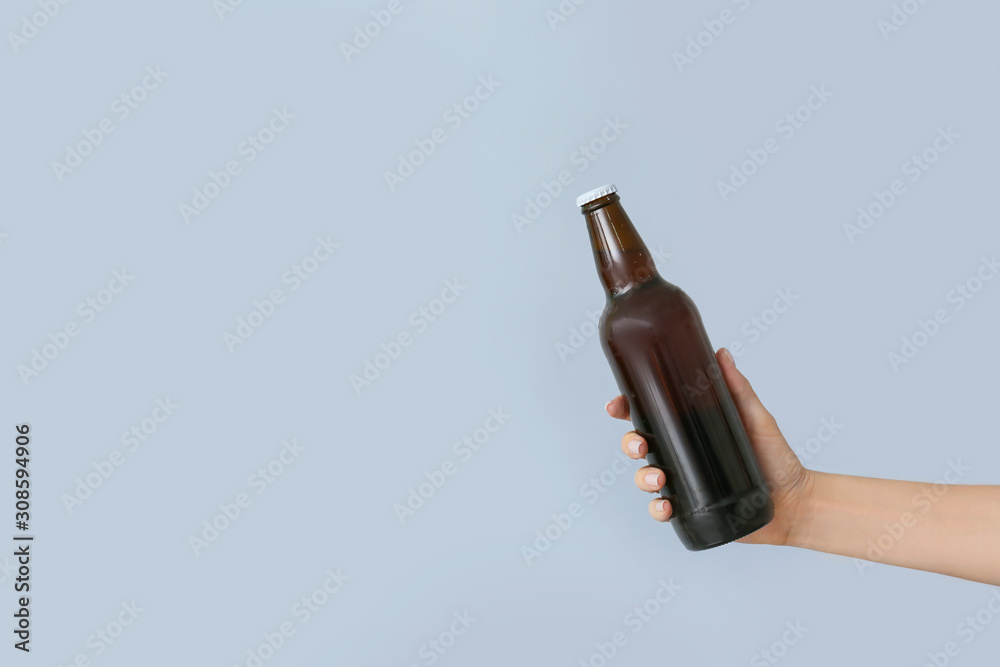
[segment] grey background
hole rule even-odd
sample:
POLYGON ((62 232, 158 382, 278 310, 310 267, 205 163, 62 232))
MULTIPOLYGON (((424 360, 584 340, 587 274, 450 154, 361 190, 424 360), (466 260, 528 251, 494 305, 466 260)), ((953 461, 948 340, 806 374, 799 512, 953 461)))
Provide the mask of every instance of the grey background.
MULTIPOLYGON (((732 545, 702 553, 686 553, 670 528, 650 521, 630 468, 591 505, 580 487, 612 466, 625 425, 603 414, 616 388, 594 336, 563 360, 557 351, 603 302, 575 195, 613 180, 645 240, 661 252, 660 273, 693 295, 715 345, 745 344, 737 360, 797 450, 831 417, 845 426, 806 465, 841 473, 935 481, 957 460, 970 467, 962 483, 997 483, 996 397, 998 281, 957 312, 947 295, 1000 248, 995 208, 998 148, 996 2, 927 3, 886 39, 878 26, 894 12, 891 2, 585 3, 552 28, 557 2, 401 2, 402 11, 349 63, 339 48, 388 4, 247 0, 222 17, 204 0, 172 3, 70 2, 15 51, 7 36, 3 50, 2 346, 3 512, 13 513, 13 424, 32 424, 33 643, 30 657, 4 645, 4 664, 69 664, 81 653, 95 665, 238 665, 286 620, 296 631, 263 665, 418 665, 601 664, 595 646, 623 630, 629 640, 607 664, 770 664, 758 653, 782 640, 788 622, 809 629, 779 660, 784 665, 921 664, 952 640, 962 648, 953 664, 988 665, 1000 645, 1000 619, 965 643, 955 628, 989 602, 991 587, 794 549, 732 545), (961 138, 863 235, 850 244, 843 228, 948 126, 961 138), (202 213, 185 222, 177 209, 270 120, 275 106, 296 116, 202 213), (288 298, 248 340, 230 353, 222 337, 276 287, 288 298), (897 373, 886 357, 941 307, 952 320, 897 373), (383 174, 440 126, 448 139, 392 193, 383 174), (716 184, 771 136, 781 148, 726 202, 716 184), (209 547, 195 554, 188 540, 242 491, 254 501, 209 547), (116 127, 61 183, 51 165, 105 117, 116 127), (402 525, 393 507, 450 459, 458 471, 402 525), (360 396, 349 380, 402 331, 414 340, 360 396), (530 566, 520 551, 575 501, 585 513, 530 566), (71 320, 81 331, 27 384, 17 370, 71 320), (340 248, 294 292, 281 276, 328 236, 340 248), (72 513, 63 498, 116 449, 125 461, 72 513), (512 417, 466 462, 451 448, 499 407, 512 417), (180 407, 133 453, 119 439, 167 397, 180 407), (306 448, 260 496, 247 479, 278 454, 286 438, 306 448), (117 120, 110 106, 158 65, 168 75, 125 120, 117 120), (673 56, 727 8, 735 20, 680 72, 673 56), (291 610, 338 568, 350 579, 304 624, 291 610), (124 267, 135 279, 91 323, 76 311, 124 267), (574 181, 526 228, 511 221, 563 169, 574 181), (654 595, 662 578, 682 588, 637 634, 624 616, 654 595), (144 611, 101 655, 87 641, 132 600, 144 611), (482 75, 501 84, 459 128, 448 126, 442 114, 474 92, 482 75), (454 278, 468 288, 423 332, 409 322, 454 278), (806 102, 814 85, 834 94, 787 140, 774 124, 806 102), (628 126, 584 171, 572 155, 598 137, 608 117, 628 126), (420 649, 466 611, 477 621, 433 662, 420 649), (781 288, 799 299, 754 341, 745 326, 769 308, 781 288)), ((40 5, 20 0, 5 5, 0 26, 16 34, 40 5)), ((5 568, 0 603, 10 624, 15 595, 5 568)))

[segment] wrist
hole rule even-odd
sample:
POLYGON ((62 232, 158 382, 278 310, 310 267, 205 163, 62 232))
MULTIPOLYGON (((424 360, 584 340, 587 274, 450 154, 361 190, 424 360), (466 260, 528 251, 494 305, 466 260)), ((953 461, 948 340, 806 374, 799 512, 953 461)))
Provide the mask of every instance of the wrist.
POLYGON ((828 474, 814 471, 803 468, 801 478, 795 486, 792 496, 788 505, 788 528, 785 545, 803 548, 808 548, 814 533, 815 519, 818 515, 822 497, 822 491, 826 484, 828 474))

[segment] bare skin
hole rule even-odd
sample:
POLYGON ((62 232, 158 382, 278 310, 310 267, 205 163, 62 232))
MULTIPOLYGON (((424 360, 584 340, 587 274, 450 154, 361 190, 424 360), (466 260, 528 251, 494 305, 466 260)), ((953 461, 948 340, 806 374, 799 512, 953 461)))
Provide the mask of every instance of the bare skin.
MULTIPOLYGON (((1000 586, 1000 486, 947 484, 936 484, 858 477, 811 471, 804 468, 746 378, 740 373, 727 349, 720 349, 716 357, 759 460, 775 506, 775 518, 769 525, 738 541, 745 543, 798 547, 937 573, 1000 586)), ((657 493, 665 482, 662 471, 644 465, 635 475, 636 486, 643 491, 657 493)), ((644 439, 632 431, 623 436, 621 448, 628 457, 639 460, 649 451, 644 439)), ((671 518, 670 502, 657 497, 648 504, 652 518, 665 523, 671 518)), ((609 402, 606 409, 612 417, 629 420, 628 403, 621 395, 609 402)), ((961 470, 951 470, 948 474, 960 479, 961 470)))

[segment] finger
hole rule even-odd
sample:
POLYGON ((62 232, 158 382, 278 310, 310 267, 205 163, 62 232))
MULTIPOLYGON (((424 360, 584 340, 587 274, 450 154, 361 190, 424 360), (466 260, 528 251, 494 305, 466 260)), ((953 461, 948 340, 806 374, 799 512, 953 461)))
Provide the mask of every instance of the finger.
POLYGON ((619 395, 606 404, 606 409, 611 416, 618 419, 626 420, 630 420, 630 410, 628 402, 623 395, 619 395))
POLYGON ((628 433, 622 438, 621 447, 623 452, 630 458, 638 460, 644 458, 648 452, 648 446, 644 439, 633 431, 628 433))
POLYGON ((670 502, 664 499, 651 500, 649 504, 649 512, 652 517, 658 521, 663 522, 669 521, 672 515, 672 507, 670 502))
POLYGON ((639 469, 635 475, 635 483, 640 490, 651 492, 655 492, 662 488, 665 482, 665 475, 661 470, 648 466, 646 466, 639 469))
POLYGON ((735 366, 735 362, 730 352, 725 348, 721 348, 716 355, 728 387, 745 426, 752 439, 758 436, 780 436, 780 432, 774 418, 762 403, 747 379, 735 366))

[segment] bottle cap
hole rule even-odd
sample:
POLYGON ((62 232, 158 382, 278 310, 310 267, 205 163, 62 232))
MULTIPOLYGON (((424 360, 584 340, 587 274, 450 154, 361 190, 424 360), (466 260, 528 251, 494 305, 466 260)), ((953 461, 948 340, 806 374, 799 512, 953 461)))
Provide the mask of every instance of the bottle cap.
POLYGON ((581 207, 600 198, 617 192, 617 187, 613 184, 608 184, 588 192, 578 197, 576 201, 577 206, 581 207))

